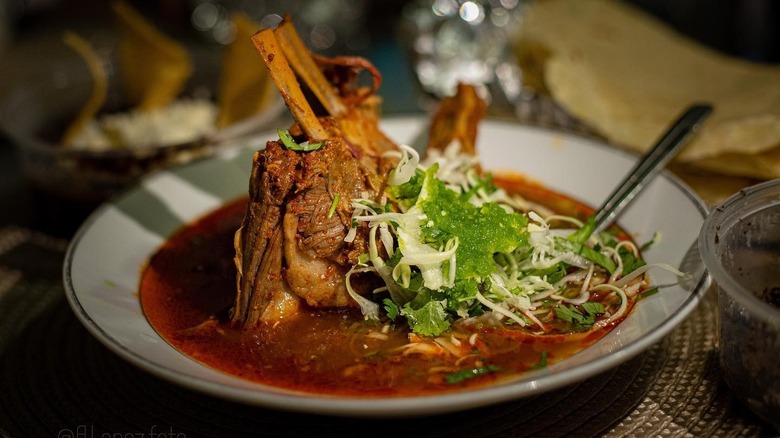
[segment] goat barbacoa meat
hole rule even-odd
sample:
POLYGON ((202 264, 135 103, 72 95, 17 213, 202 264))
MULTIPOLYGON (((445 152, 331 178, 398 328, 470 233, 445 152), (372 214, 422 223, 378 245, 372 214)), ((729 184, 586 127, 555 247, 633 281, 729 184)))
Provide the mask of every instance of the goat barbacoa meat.
POLYGON ((237 277, 237 293, 231 319, 243 327, 253 327, 262 322, 277 322, 295 315, 302 305, 317 307, 339 307, 351 305, 343 276, 366 249, 367 232, 361 230, 351 243, 343 241, 350 227, 353 199, 367 195, 372 199, 382 192, 386 171, 392 163, 381 158, 381 153, 397 148, 379 129, 376 111, 380 99, 372 94, 380 81, 377 71, 364 61, 353 58, 314 59, 300 40, 287 17, 277 28, 260 31, 252 40, 271 74, 296 122, 289 130, 297 142, 324 142, 319 149, 308 152, 290 150, 280 141, 269 141, 264 150, 255 153, 249 184, 249 202, 243 222, 235 237, 237 277), (307 100, 290 66, 294 67, 324 109, 326 114, 316 114, 307 100), (354 82, 357 68, 366 68, 375 76, 374 89, 357 87, 354 82), (332 84, 326 79, 323 68, 334 78, 340 78, 351 82, 332 84))
MULTIPOLYGON (((295 120, 289 131, 297 143, 324 143, 318 149, 304 152, 289 149, 280 141, 269 141, 264 149, 255 153, 249 183, 249 202, 242 225, 235 235, 235 263, 237 270, 237 294, 230 317, 234 323, 247 329, 263 323, 273 324, 295 316, 303 306, 318 307, 357 306, 347 292, 344 275, 368 249, 368 232, 365 224, 358 226, 357 235, 349 242, 345 242, 352 218, 352 200, 359 198, 379 200, 384 190, 387 176, 397 159, 385 157, 383 153, 399 149, 379 128, 379 97, 373 94, 382 82, 378 72, 366 59, 350 57, 325 58, 313 56, 300 40, 287 16, 277 28, 261 30, 251 38, 295 120), (367 71, 374 77, 372 87, 360 87, 355 80, 362 69, 367 71), (316 98, 318 105, 310 105, 296 78, 296 72, 316 98), (313 106, 322 109, 316 114, 313 106)), ((431 134, 431 147, 442 148, 455 137, 472 151, 477 124, 484 112, 484 106, 471 87, 461 87, 457 96, 442 103, 431 134)), ((369 273, 350 282, 358 293, 365 294, 378 285, 369 273)))

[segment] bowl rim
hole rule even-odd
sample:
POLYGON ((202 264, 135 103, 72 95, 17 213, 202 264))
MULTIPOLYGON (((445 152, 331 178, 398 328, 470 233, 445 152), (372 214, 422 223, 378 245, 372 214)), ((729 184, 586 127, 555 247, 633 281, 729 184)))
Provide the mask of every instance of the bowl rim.
POLYGON ((718 233, 727 232, 739 219, 774 206, 780 206, 780 179, 773 179, 745 188, 733 194, 719 204, 714 206, 702 225, 698 240, 698 245, 701 258, 710 275, 721 291, 736 301, 746 309, 768 323, 777 323, 780 319, 780 308, 765 302, 745 287, 723 268, 716 255, 719 244, 718 233))

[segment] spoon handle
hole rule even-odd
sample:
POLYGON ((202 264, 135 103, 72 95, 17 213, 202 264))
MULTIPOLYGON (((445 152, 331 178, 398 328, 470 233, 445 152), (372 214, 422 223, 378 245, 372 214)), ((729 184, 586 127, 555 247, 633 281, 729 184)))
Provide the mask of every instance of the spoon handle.
POLYGON ((600 231, 612 223, 621 211, 644 187, 676 154, 692 133, 696 132, 704 120, 711 114, 713 107, 709 104, 695 104, 686 110, 651 149, 642 157, 601 206, 597 211, 595 218, 596 232, 600 231))

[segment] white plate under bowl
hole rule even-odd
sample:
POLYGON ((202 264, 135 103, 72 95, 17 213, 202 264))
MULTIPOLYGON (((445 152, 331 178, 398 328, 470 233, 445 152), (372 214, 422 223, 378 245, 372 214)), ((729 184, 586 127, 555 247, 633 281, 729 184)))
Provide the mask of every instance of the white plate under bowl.
MULTIPOLYGON (((219 397, 265 407, 344 416, 412 416, 457 411, 542 393, 593 376, 625 361, 662 339, 694 309, 709 285, 709 279, 700 267, 698 253, 691 253, 707 210, 702 201, 677 179, 665 171, 640 194, 619 219, 619 224, 641 243, 650 240, 657 231, 661 238, 644 256, 649 263, 660 262, 695 270, 695 278, 680 285, 674 275, 662 270, 650 271, 653 283, 665 286, 656 294, 640 302, 630 316, 606 336, 583 351, 549 367, 529 373, 506 383, 441 395, 392 398, 368 398, 318 395, 286 390, 242 380, 203 365, 178 352, 158 335, 143 316, 138 295, 140 276, 146 262, 172 232, 247 192, 252 152, 277 134, 269 133, 248 144, 229 149, 210 159, 150 175, 135 187, 97 210, 78 231, 67 251, 64 267, 64 282, 68 299, 78 318, 94 336, 121 357, 147 371, 175 383, 219 397)), ((478 148, 484 168, 494 172, 515 171, 539 181, 553 189, 594 206, 599 204, 635 163, 635 156, 577 136, 505 122, 486 120, 480 126, 478 148)), ((399 142, 409 142, 429 122, 421 118, 399 118, 383 121, 384 131, 399 142)))

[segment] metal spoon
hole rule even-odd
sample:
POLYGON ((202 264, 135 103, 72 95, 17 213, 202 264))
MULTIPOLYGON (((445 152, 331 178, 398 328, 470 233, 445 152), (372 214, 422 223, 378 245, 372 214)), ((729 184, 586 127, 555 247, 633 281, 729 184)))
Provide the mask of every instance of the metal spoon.
POLYGON ((707 103, 693 105, 686 110, 660 139, 639 161, 598 209, 595 218, 596 227, 594 232, 599 232, 611 224, 628 204, 665 165, 674 157, 681 147, 699 128, 704 120, 711 114, 713 107, 707 103))

